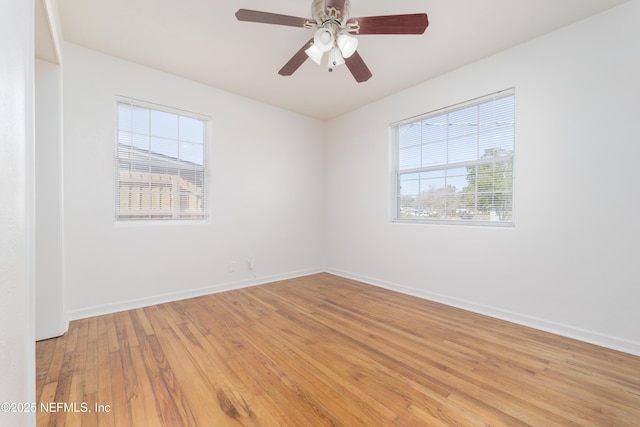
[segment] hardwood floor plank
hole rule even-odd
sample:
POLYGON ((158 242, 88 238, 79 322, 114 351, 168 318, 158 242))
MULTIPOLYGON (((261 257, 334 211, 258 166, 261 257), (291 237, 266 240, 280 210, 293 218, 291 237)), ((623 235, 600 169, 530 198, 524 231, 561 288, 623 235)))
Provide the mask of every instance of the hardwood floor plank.
MULTIPOLYGON (((55 373, 56 390, 52 403, 63 402, 70 402, 69 397, 70 396, 75 364, 76 351, 79 329, 82 322, 80 321, 70 326, 66 336, 66 340, 63 340, 64 348, 64 352, 60 367, 59 372, 55 373)), ((49 412, 49 426, 65 425, 67 413, 66 411, 59 411, 56 406, 55 411, 49 412)))
POLYGON ((109 353, 109 372, 111 372, 111 404, 114 410, 110 415, 113 417, 115 426, 124 427, 133 426, 133 420, 131 414, 134 409, 129 404, 137 402, 130 402, 127 396, 124 369, 123 369, 120 351, 109 353))
POLYGON ((138 323, 135 324, 139 325, 138 332, 138 336, 142 336, 144 334, 146 336, 154 334, 155 332, 143 308, 139 308, 131 311, 131 315, 133 319, 138 323), (143 333, 142 335, 139 328, 142 328, 143 333))
POLYGON ((40 396, 44 387, 47 383, 47 375, 53 361, 58 341, 54 339, 48 339, 46 340, 38 341, 36 344, 36 396, 40 396))
MULTIPOLYGON (((83 392, 87 395, 94 395, 98 392, 99 386, 99 370, 98 347, 96 344, 98 339, 98 321, 95 317, 88 319, 88 330, 85 354, 85 375, 83 392)), ((78 366, 76 369, 81 370, 78 366)))
POLYGON ((142 309, 146 315, 148 320, 156 334, 160 334, 163 330, 168 329, 168 325, 167 321, 163 315, 160 311, 159 306, 150 306, 142 309))
POLYGON ((118 340, 117 331, 115 327, 115 322, 113 313, 105 316, 106 328, 107 336, 109 347, 109 352, 115 352, 119 351, 119 345, 120 345, 118 340))
MULTIPOLYGON (((126 408, 116 408, 113 404, 114 401, 112 391, 112 376, 110 360, 110 347, 108 335, 108 330, 110 323, 106 321, 112 317, 108 316, 102 316, 97 318, 97 330, 98 338, 95 344, 97 351, 98 389, 95 400, 96 404, 111 405, 114 411, 97 415, 99 427, 114 427, 115 423, 115 418, 114 413, 123 411, 126 408)), ((118 375, 114 371, 113 375, 118 375)))
MULTIPOLYGON (((50 382, 45 384, 40 393, 36 395, 37 397, 37 404, 39 408, 41 402, 44 403, 53 402, 55 395, 57 387, 57 382, 50 382)), ((50 417, 50 412, 44 411, 37 411, 36 423, 37 427, 44 427, 49 425, 50 417)))
POLYGON ((63 337, 36 343, 36 389, 38 402, 86 403, 92 410, 83 412, 57 411, 37 413, 37 426, 262 426, 529 426, 640 426, 640 357, 633 356, 324 273, 76 321, 63 337))
MULTIPOLYGON (((57 382, 57 379, 60 372, 65 355, 66 349, 66 344, 70 335, 70 331, 60 337, 47 340, 55 344, 55 348, 50 362, 48 362, 37 355, 36 363, 38 367, 43 362, 43 370, 42 372, 45 378, 43 383, 47 384, 53 382, 57 382), (46 371, 44 368, 46 365, 46 371)), ((38 352, 38 347, 36 347, 36 352, 38 352)))

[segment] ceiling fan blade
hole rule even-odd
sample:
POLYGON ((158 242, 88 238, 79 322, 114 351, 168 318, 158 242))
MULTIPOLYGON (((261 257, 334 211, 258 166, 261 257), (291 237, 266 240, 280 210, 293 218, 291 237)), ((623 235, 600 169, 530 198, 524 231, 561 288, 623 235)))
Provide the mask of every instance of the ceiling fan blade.
POLYGON ((351 72, 357 82, 360 83, 366 81, 373 76, 371 72, 357 51, 353 55, 346 59, 345 58, 345 63, 348 68, 351 72))
POLYGON ((307 42, 306 42, 300 50, 294 54, 292 58, 280 69, 278 73, 283 76, 291 76, 305 61, 308 57, 305 51, 313 42, 313 39, 311 39, 307 42))
POLYGON ((346 24, 359 24, 360 28, 355 34, 361 35, 380 34, 423 34, 428 26, 428 17, 426 13, 421 13, 417 14, 394 15, 384 16, 375 16, 355 18, 350 18, 346 24))
POLYGON ((263 23, 299 27, 304 27, 305 23, 310 21, 309 19, 298 17, 251 10, 244 9, 240 9, 235 13, 236 18, 240 21, 263 23))

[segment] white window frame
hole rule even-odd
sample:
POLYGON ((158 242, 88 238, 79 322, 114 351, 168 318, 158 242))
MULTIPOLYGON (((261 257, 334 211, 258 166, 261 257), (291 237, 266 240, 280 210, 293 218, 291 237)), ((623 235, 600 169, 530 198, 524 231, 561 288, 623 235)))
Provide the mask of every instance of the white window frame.
POLYGON ((115 117, 114 194, 115 219, 116 223, 196 223, 209 222, 210 217, 209 194, 209 148, 211 121, 210 117, 200 114, 122 96, 115 96, 115 117), (127 130, 124 118, 119 117, 121 106, 135 109, 139 112, 148 111, 149 125, 134 128, 133 119, 127 130), (176 136, 163 135, 151 121, 154 116, 163 116, 171 119, 176 116, 176 136), (160 149, 154 149, 154 144, 159 147, 165 146, 168 154, 163 154, 160 149), (186 130, 190 124, 195 131, 189 136, 186 130), (201 136, 197 125, 202 124, 201 136), (133 142, 137 137, 142 143, 133 142), (146 149, 140 147, 147 143, 146 149))
MULTIPOLYGON (((515 89, 511 88, 505 90, 397 122, 391 124, 391 221, 398 223, 411 223, 494 226, 499 227, 515 227, 515 89), (449 122, 450 114, 493 102, 493 101, 513 99, 512 123, 475 123, 470 125, 477 128, 477 153, 476 158, 450 162, 450 144, 449 129, 457 124, 449 122), (449 192, 454 209, 439 211, 401 206, 413 203, 420 205, 417 201, 424 190, 418 190, 418 196, 412 199, 406 195, 403 203, 402 182, 408 183, 410 178, 418 177, 415 181, 419 181, 418 189, 423 181, 428 182, 422 177, 441 173, 445 183, 449 175, 454 175, 453 171, 458 169, 457 184, 463 179, 459 173, 464 167, 469 175, 474 167, 476 172, 475 188, 470 199, 475 202, 474 209, 468 208, 462 201, 461 189, 456 186, 456 196, 449 190, 448 183, 443 187, 445 198, 449 192), (430 119, 446 116, 446 137, 437 141, 446 144, 446 149, 438 151, 447 159, 429 164, 424 159, 427 143, 422 140, 424 133, 420 132, 421 141, 413 146, 419 148, 420 164, 402 168, 401 163, 406 159, 401 159, 401 140, 400 131, 403 126, 421 125, 430 119), (478 190, 478 171, 482 168, 490 167, 494 171, 499 171, 496 166, 510 170, 510 198, 505 204, 508 209, 484 211, 477 209, 479 196, 488 194, 478 190), (510 150, 498 151, 500 155, 493 157, 484 157, 487 152, 481 153, 480 142, 481 128, 488 126, 500 126, 510 135, 511 145, 510 150)), ((496 191, 496 195, 504 197, 507 191, 501 192, 496 191)), ((505 188, 509 188, 509 178, 506 179, 505 188)), ((472 184, 466 176, 467 188, 472 184)), ((405 189, 406 194, 414 191, 405 189)))

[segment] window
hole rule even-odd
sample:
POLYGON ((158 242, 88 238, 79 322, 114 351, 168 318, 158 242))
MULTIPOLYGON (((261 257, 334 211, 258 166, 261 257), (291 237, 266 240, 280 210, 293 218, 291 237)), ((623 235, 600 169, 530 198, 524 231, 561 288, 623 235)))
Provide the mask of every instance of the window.
POLYGON ((115 176, 116 221, 157 220, 206 220, 208 216, 206 156, 207 149, 208 119, 194 114, 128 99, 120 98, 116 101, 117 113, 116 159, 115 176))
POLYGON ((395 137, 394 210, 394 220, 410 222, 435 222, 439 223, 512 226, 514 222, 513 209, 513 171, 515 148, 515 93, 511 89, 395 124, 393 128, 395 137))

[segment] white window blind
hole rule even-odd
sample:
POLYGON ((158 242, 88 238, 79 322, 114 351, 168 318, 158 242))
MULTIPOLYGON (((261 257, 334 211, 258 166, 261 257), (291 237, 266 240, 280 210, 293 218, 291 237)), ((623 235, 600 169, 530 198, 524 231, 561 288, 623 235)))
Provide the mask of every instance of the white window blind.
POLYGON ((515 92, 511 89, 468 102, 394 124, 396 164, 395 176, 394 215, 396 221, 491 225, 514 225, 513 190, 515 143, 515 92))
POLYGON ((202 116, 186 112, 130 99, 118 98, 116 102, 117 118, 115 184, 115 208, 117 221, 152 220, 207 220, 208 214, 206 155, 207 149, 208 119, 202 116))

